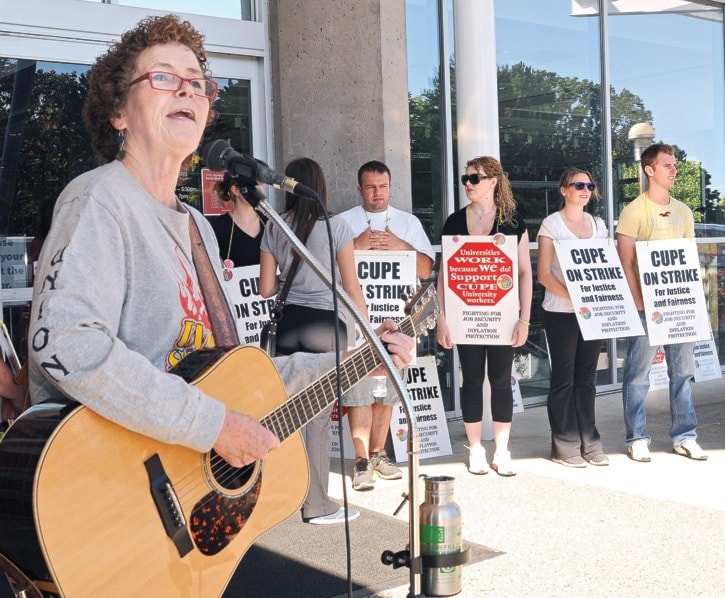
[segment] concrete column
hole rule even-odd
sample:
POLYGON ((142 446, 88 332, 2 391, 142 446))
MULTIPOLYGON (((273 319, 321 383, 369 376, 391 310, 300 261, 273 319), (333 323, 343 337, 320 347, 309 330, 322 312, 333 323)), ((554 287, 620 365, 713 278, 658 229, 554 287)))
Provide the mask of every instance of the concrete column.
MULTIPOLYGON (((490 155, 500 159, 495 26, 494 0, 455 0, 454 5, 456 71, 456 85, 458 168, 459 176, 465 172, 465 163, 476 156, 490 155)), ((490 388, 487 376, 484 385, 484 411, 482 425, 482 439, 493 440, 490 388)))
POLYGON ((456 0, 454 4, 456 80, 458 169, 459 175, 465 172, 465 163, 471 158, 482 155, 500 156, 497 83, 497 74, 494 0, 456 0))
POLYGON ((326 176, 331 210, 338 212, 358 204, 356 175, 360 165, 371 159, 383 160, 392 170, 392 205, 406 209, 411 209, 410 184, 410 147, 406 48, 405 1, 400 0, 269 0, 270 60, 275 157, 274 167, 280 171, 292 159, 305 156, 320 162, 326 176))

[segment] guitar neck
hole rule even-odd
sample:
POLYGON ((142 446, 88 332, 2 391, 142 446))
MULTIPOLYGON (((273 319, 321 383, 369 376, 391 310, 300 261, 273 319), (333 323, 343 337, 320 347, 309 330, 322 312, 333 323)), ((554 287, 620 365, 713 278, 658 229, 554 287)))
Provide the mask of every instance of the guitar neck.
MULTIPOLYGON (((312 419, 337 400, 337 376, 338 372, 337 368, 332 370, 304 389, 296 394, 262 419, 260 423, 278 437, 282 441, 303 427, 312 419)), ((369 342, 354 352, 340 364, 340 393, 344 394, 379 366, 383 362, 369 342)), ((407 317, 398 323, 399 330, 409 336, 416 336, 414 323, 411 317, 407 317)))

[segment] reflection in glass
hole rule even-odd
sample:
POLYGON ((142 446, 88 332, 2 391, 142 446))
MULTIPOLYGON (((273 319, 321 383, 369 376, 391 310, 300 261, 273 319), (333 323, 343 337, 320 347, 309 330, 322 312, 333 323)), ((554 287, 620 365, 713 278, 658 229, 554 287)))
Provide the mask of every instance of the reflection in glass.
POLYGON ((407 45, 409 83, 409 100, 411 151, 412 198, 413 212, 421 221, 429 237, 436 243, 445 216, 442 201, 444 194, 443 171, 444 167, 445 137, 440 69, 441 65, 438 0, 426 0, 406 3, 407 45))
MULTIPOLYGON (((653 5, 638 6, 642 14, 630 14, 610 9, 609 27, 613 122, 616 122, 615 97, 627 94, 637 99, 643 108, 642 121, 651 124, 655 131, 655 139, 677 147, 678 175, 672 195, 685 202, 694 210, 696 222, 707 224, 725 223, 725 213, 719 204, 725 191, 725 151, 723 103, 723 9, 691 2, 679 2, 677 9, 659 13, 653 5)), ((638 166, 634 160, 632 144, 625 139, 615 137, 613 152, 615 172, 615 215, 640 192, 632 180, 638 176, 638 166)))
MULTIPOLYGON (((567 167, 578 167, 592 172, 596 180, 603 180, 601 87, 598 18, 572 18, 570 0, 497 0, 496 5, 496 25, 500 144, 501 161, 509 176, 519 208, 526 220, 530 238, 534 242, 542 219, 560 208, 560 198, 557 186, 560 175, 567 167)), ((548 354, 544 333, 541 306, 544 290, 535 277, 529 341, 516 356, 523 398, 546 395, 549 379, 548 354)), ((589 209, 604 217, 605 203, 590 202, 589 209)), ((532 265, 536 273, 536 252, 532 252, 532 265)))
POLYGON ((69 180, 97 164, 81 114, 87 91, 87 66, 0 58, 0 136, 3 146, 0 174, 0 222, 2 233, 34 237, 40 233, 40 214, 43 207, 52 203, 69 180))
MULTIPOLYGON (((678 2, 676 8, 660 12, 656 3, 629 3, 632 13, 617 10, 610 4, 608 24, 610 53, 613 127, 621 110, 615 100, 626 95, 636 98, 642 109, 642 122, 648 122, 655 130, 655 141, 675 145, 678 173, 671 195, 684 202, 694 210, 697 237, 725 237, 725 210, 722 203, 725 190, 725 136, 723 50, 723 7, 693 2, 678 2)), ((615 218, 624 206, 639 194, 639 166, 635 159, 631 142, 615 136, 613 147, 614 182, 613 201, 615 218)), ((715 292, 723 258, 720 246, 701 244, 699 250, 703 267, 702 274, 717 347, 722 345, 721 322, 725 321, 725 296, 715 292)), ((623 358, 624 342, 617 342, 618 365, 623 358)))
POLYGON ((110 3, 127 6, 170 12, 175 12, 225 18, 253 21, 257 20, 255 0, 125 0, 116 0, 112 2, 105 0, 85 0, 90 2, 110 3))
MULTIPOLYGON (((253 145, 251 121, 251 101, 250 92, 251 84, 249 80, 237 79, 213 78, 219 84, 219 91, 213 107, 217 113, 217 117, 207 128, 199 148, 203 148, 207 142, 218 139, 227 140, 235 150, 241 153, 251 155, 253 145)), ((195 155, 187 172, 182 172, 177 192, 179 199, 201 210, 201 164, 199 154, 195 155)))
MULTIPOLYGON (((427 234, 435 245, 439 242, 440 231, 447 213, 445 186, 445 172, 446 152, 449 145, 445 128, 445 93, 441 78, 441 63, 448 69, 448 60, 442 60, 442 42, 439 29, 439 0, 415 0, 406 3, 407 45, 411 150, 411 186, 413 213, 420 219, 427 234)), ((419 346, 419 352, 435 353, 445 410, 450 411, 455 409, 452 385, 453 351, 442 349, 437 343, 434 329, 419 346)), ((438 274, 434 271, 432 279, 438 274)))

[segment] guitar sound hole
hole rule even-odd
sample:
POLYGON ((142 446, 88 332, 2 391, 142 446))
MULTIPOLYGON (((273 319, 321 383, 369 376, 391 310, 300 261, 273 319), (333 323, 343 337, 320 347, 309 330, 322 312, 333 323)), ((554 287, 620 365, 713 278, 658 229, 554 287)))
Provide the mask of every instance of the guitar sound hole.
POLYGON ((214 479, 219 486, 229 491, 234 491, 244 487, 249 481, 255 469, 255 464, 251 464, 240 468, 233 467, 215 452, 213 449, 210 453, 210 463, 211 473, 214 479))

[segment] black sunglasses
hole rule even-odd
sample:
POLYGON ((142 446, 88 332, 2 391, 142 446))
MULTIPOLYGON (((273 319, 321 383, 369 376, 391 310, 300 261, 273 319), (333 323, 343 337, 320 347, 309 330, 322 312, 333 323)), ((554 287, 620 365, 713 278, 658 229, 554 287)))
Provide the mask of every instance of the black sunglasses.
POLYGON ((593 182, 586 182, 588 183, 580 182, 573 182, 568 185, 573 186, 577 191, 581 191, 586 187, 590 192, 594 191, 597 185, 593 182))
POLYGON ((473 185, 479 184, 481 180, 492 178, 487 175, 483 175, 476 173, 468 175, 468 174, 461 175, 460 179, 462 184, 465 185, 469 182, 473 185))

